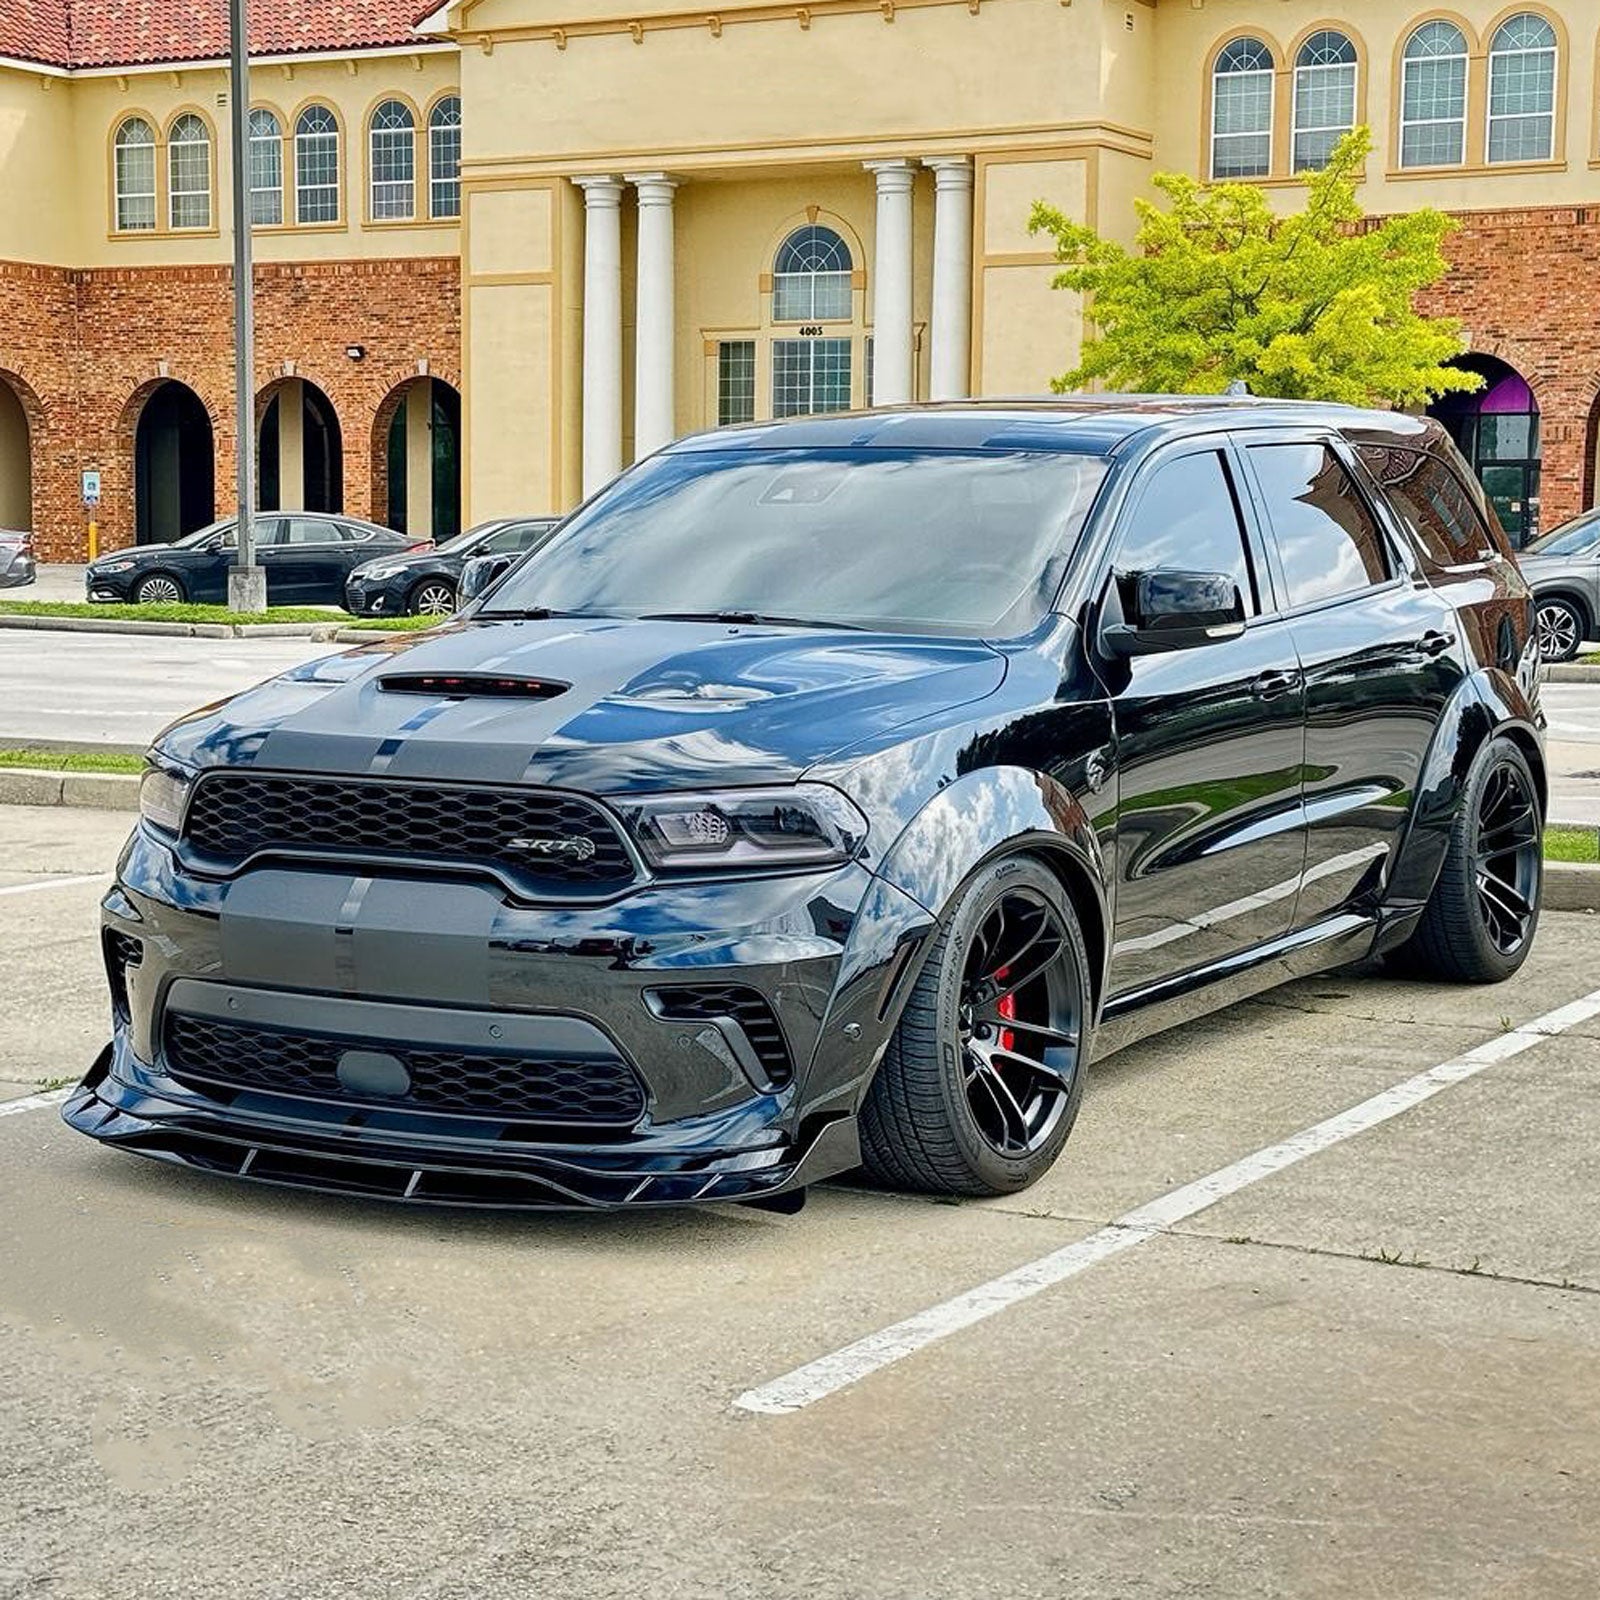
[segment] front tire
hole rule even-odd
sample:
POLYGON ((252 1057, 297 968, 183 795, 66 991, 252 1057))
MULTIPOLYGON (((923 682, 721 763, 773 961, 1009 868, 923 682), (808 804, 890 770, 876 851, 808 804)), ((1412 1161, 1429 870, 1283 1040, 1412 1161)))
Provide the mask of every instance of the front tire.
POLYGON ((1528 759, 1512 740, 1502 737, 1489 741, 1478 754, 1468 774, 1461 810, 1453 825, 1443 868, 1418 928, 1401 953, 1403 966, 1424 976, 1461 983, 1498 982, 1513 975, 1524 962, 1534 939, 1542 897, 1542 827, 1537 788, 1528 759))
POLYGON ((1544 661, 1554 663, 1569 661, 1576 656, 1587 632, 1586 620, 1575 603, 1561 597, 1551 596, 1536 601, 1536 625, 1541 657, 1544 661))
POLYGON ((959 889, 911 995, 863 1107, 860 1130, 864 1165, 873 1178, 889 1187, 952 1195, 987 1196, 1014 1193, 1032 1184, 1054 1163, 1072 1128, 1083 1094, 1091 987, 1085 943, 1071 903, 1056 877, 1034 857, 1014 855, 980 870, 959 889))
POLYGON ((165 573, 157 573, 142 578, 134 589, 134 602, 144 604, 170 604, 183 603, 186 598, 183 586, 177 578, 165 573))
POLYGON ((428 579, 417 585, 409 597, 408 610, 414 615, 448 616, 453 614, 457 608, 458 598, 455 586, 444 580, 428 579))

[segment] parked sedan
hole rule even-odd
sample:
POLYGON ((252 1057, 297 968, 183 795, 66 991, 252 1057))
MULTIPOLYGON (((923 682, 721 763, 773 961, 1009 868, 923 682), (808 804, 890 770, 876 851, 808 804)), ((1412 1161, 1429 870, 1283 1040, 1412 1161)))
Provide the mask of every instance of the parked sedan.
POLYGON ((439 545, 428 545, 401 553, 387 552, 355 568, 345 586, 344 605, 355 615, 447 615, 454 612, 460 600, 462 570, 467 561, 477 556, 504 556, 511 559, 541 542, 556 526, 557 518, 544 517, 486 522, 439 545))
MULTIPOLYGON (((412 541, 388 528, 340 515, 301 513, 261 515, 254 523, 257 560, 266 573, 269 604, 342 606, 345 582, 353 567, 382 551, 397 553, 412 547, 412 541)), ((223 520, 170 543, 127 548, 102 557, 86 568, 86 590, 89 601, 156 603, 227 602, 227 574, 237 563, 236 519, 223 520)))
POLYGON ((1436 421, 1314 404, 1107 397, 797 419, 676 442, 625 472, 453 625, 318 660, 169 726, 151 749, 138 822, 101 911, 114 1036, 64 1107, 68 1123, 109 1145, 204 1172, 421 1204, 646 1206, 718 1199, 792 1209, 809 1183, 862 1164, 883 1184, 960 1195, 1010 1194, 1041 1177, 1067 1143, 1093 1063, 1137 1037, 1291 978, 1389 953, 1434 978, 1475 984, 1507 978, 1526 960, 1540 916, 1544 766, 1532 598, 1471 474, 1436 421), (1472 564, 1436 560, 1438 540, 1477 553, 1472 564))
POLYGON ((1536 596, 1538 635, 1544 660, 1559 663, 1575 656, 1584 640, 1595 637, 1600 628, 1600 508, 1573 519, 1527 547, 1518 560, 1536 596))
POLYGON ((31 533, 0 529, 0 588, 15 587, 34 583, 36 574, 31 533))

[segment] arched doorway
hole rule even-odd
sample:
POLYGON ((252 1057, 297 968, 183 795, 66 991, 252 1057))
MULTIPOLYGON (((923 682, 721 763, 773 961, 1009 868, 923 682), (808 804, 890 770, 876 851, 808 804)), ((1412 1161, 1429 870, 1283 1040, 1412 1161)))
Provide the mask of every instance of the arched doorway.
POLYGON ((1526 380, 1512 367, 1498 358, 1473 352, 1451 363, 1482 376, 1483 386, 1471 394, 1449 394, 1434 403, 1428 411, 1446 427, 1477 474, 1510 539, 1519 549, 1539 534, 1541 442, 1539 404, 1526 380))
POLYGON ((299 378, 286 378, 271 386, 258 401, 258 505, 261 510, 302 510, 320 512, 343 511, 343 465, 342 430, 331 400, 315 383, 299 378))
POLYGON ((0 374, 0 529, 29 530, 32 526, 32 486, 31 441, 28 417, 18 394, 4 374, 0 374))
POLYGON ((384 507, 388 525, 419 540, 431 538, 440 543, 460 532, 461 405, 458 390, 442 380, 422 376, 392 391, 380 408, 375 423, 374 460, 383 497, 374 501, 384 507))
POLYGON ((215 520, 214 453, 211 419, 197 394, 183 383, 171 379, 160 382, 151 392, 140 411, 135 434, 134 465, 137 543, 168 543, 215 520))

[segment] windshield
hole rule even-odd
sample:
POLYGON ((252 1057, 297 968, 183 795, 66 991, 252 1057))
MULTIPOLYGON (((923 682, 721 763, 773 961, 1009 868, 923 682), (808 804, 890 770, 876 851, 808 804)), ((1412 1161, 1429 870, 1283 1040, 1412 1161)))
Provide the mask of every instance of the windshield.
POLYGON ((1530 544, 1526 550, 1526 554, 1565 556, 1581 556, 1600 546, 1600 516, 1585 518, 1557 529, 1530 544))
POLYGON ((483 616, 547 609, 570 614, 713 616, 720 613, 812 623, 976 633, 1021 632, 1047 612, 1107 467, 1099 457, 1049 451, 709 448, 658 455, 623 476, 499 586, 483 616))
POLYGON ((172 548, 193 548, 202 545, 220 533, 225 534, 224 543, 229 546, 234 545, 234 522, 229 519, 210 524, 172 542, 172 548))

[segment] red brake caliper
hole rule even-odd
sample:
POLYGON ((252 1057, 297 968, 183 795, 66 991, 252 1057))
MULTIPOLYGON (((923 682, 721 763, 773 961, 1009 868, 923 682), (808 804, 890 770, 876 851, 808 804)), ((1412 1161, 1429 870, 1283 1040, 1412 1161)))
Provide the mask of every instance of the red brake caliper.
MULTIPOLYGON (((999 998, 997 1010, 1000 1017, 1013 1020, 1016 1015, 1016 995, 1012 993, 999 998)), ((999 1046, 1001 1050, 1009 1052, 1015 1048, 1015 1030, 1001 1029, 999 1033, 999 1046)), ((995 977, 1002 980, 1009 975, 1009 967, 1003 967, 996 972, 995 977)))

